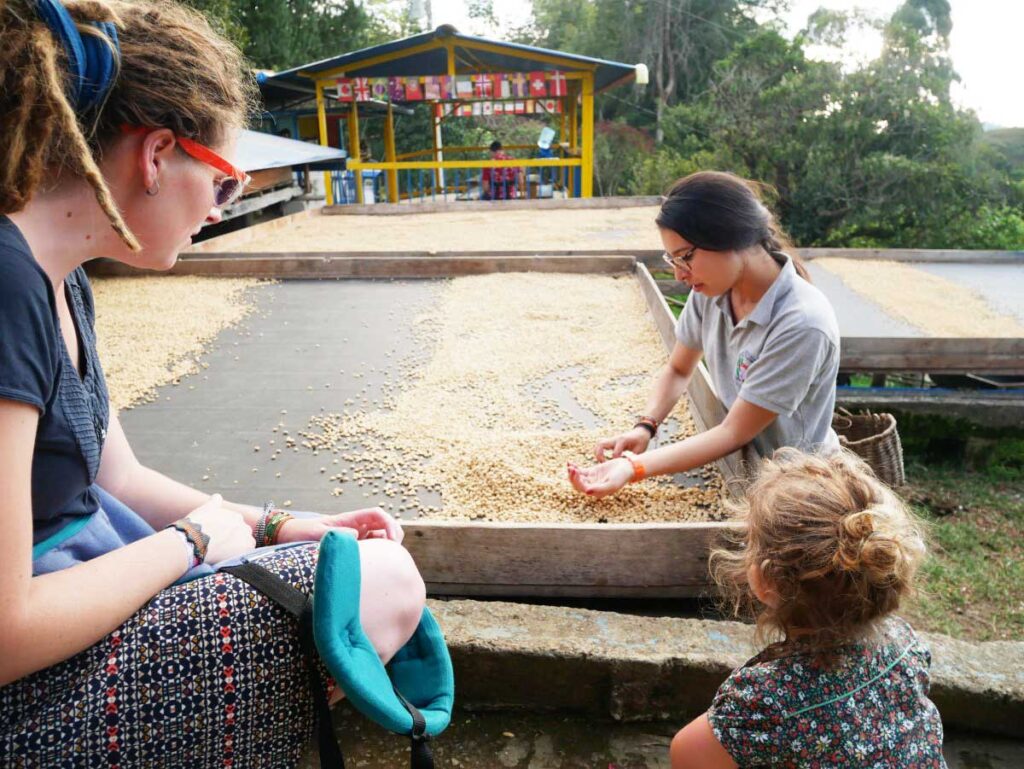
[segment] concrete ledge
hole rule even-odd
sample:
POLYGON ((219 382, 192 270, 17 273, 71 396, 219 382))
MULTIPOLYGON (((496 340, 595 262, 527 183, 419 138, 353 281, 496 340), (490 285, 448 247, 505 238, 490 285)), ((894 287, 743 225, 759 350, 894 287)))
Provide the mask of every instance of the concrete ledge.
MULTIPOLYGON (((708 708, 714 692, 730 671, 754 654, 751 627, 740 623, 689 619, 643 617, 582 609, 497 602, 431 600, 430 606, 447 636, 455 665, 458 706, 469 709, 518 709, 585 713, 627 721, 689 718, 708 708)), ((1024 642, 968 643, 937 635, 923 634, 932 649, 932 695, 948 728, 1024 738, 1024 642)))

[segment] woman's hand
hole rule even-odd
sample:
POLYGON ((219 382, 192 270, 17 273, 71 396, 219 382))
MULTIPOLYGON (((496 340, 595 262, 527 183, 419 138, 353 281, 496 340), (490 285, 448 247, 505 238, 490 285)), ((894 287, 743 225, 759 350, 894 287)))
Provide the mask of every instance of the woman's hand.
POLYGON ((624 457, 619 457, 588 468, 580 468, 573 463, 567 463, 569 480, 575 489, 594 498, 600 498, 614 493, 633 480, 635 473, 632 463, 624 457))
POLYGON ((277 543, 308 541, 319 541, 329 530, 337 530, 361 540, 371 538, 385 538, 400 544, 403 540, 404 533, 398 521, 380 507, 376 507, 332 515, 326 515, 313 518, 293 518, 282 525, 277 537, 277 543))
POLYGON ((210 539, 207 549, 205 563, 215 563, 232 558, 256 548, 252 532, 240 513, 222 507, 222 496, 216 493, 205 503, 185 516, 210 539))
POLYGON ((652 436, 644 427, 636 427, 631 430, 616 437, 602 440, 597 443, 594 448, 595 459, 599 464, 607 461, 606 452, 611 451, 613 459, 621 456, 624 451, 630 451, 636 454, 640 454, 646 451, 652 436))

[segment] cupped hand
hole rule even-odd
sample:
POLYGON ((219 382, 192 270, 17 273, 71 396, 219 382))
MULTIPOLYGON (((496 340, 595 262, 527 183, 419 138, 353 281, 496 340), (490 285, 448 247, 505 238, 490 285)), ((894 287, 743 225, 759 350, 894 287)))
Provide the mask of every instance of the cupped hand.
POLYGON ((631 481, 635 474, 632 463, 624 457, 620 457, 606 461, 592 467, 582 468, 571 462, 567 463, 568 479, 575 489, 594 498, 601 498, 616 492, 631 481))
POLYGON ((404 533, 400 524, 395 518, 381 508, 375 507, 331 515, 325 515, 312 518, 294 518, 283 524, 277 537, 277 543, 308 541, 319 541, 328 531, 336 530, 359 539, 379 538, 386 539, 399 543, 403 541, 404 533))
POLYGON ((645 452, 651 439, 650 433, 642 427, 636 427, 631 430, 618 436, 601 440, 594 446, 594 455, 597 462, 602 464, 607 458, 607 452, 611 451, 611 458, 617 458, 622 456, 623 451, 630 451, 637 455, 645 452))

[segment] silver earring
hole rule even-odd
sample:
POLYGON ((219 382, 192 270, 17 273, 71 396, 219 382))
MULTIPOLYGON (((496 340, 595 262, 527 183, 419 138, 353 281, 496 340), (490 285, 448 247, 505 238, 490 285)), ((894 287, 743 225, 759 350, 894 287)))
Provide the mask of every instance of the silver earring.
POLYGON ((159 192, 159 183, 155 181, 152 187, 146 189, 145 191, 148 196, 156 196, 159 192))

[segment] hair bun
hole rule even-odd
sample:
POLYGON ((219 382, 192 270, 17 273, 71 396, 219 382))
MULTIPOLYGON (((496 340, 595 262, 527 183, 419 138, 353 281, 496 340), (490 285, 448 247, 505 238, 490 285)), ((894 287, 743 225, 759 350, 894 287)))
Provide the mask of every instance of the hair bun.
POLYGON ((897 538, 886 535, 884 530, 885 510, 869 509, 845 515, 840 521, 838 541, 833 563, 838 570, 859 573, 872 585, 881 586, 898 584, 906 578, 905 555, 897 538))

